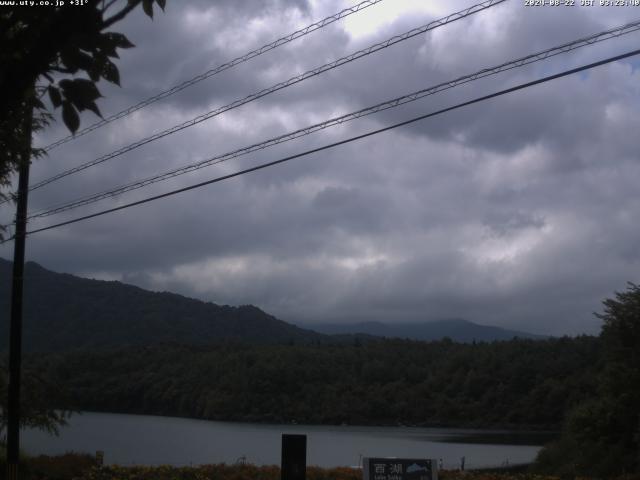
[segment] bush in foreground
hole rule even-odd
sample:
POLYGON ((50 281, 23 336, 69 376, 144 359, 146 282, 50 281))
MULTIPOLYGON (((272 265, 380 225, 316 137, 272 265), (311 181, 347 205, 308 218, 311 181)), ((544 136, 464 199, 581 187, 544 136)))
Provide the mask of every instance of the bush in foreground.
MULTIPOLYGON (((33 457, 29 456, 21 455, 21 462, 20 469, 25 480, 70 480, 74 478, 82 478, 86 474, 96 467, 96 458, 87 454, 67 453, 59 456, 50 456, 42 455, 33 457)), ((6 475, 6 458, 3 446, 0 455, 0 479, 4 479, 6 475)))
MULTIPOLYGON (((52 457, 47 456, 27 457, 24 462, 23 469, 24 480, 280 480, 280 468, 276 466, 236 465, 219 464, 190 467, 156 466, 134 466, 130 467, 116 466, 97 467, 93 456, 69 453, 64 455, 52 457)), ((495 471, 461 471, 446 470, 439 472, 439 480, 561 480, 557 476, 495 471)), ((307 467, 307 480, 362 480, 362 471, 346 467, 333 468, 307 467)), ((616 480, 640 480, 640 475, 618 476, 616 480)), ((0 464, 0 479, 4 478, 6 465, 0 464)), ((570 477, 579 480, 589 480, 589 477, 570 477)))
POLYGON ((614 298, 603 300, 604 313, 595 315, 603 321, 601 336, 604 352, 604 365, 597 377, 598 387, 596 394, 586 399, 567 414, 561 438, 557 441, 544 447, 537 456, 536 467, 540 473, 552 472, 567 477, 588 476, 601 478, 629 474, 640 476, 640 285, 630 283, 626 292, 617 292, 614 298))

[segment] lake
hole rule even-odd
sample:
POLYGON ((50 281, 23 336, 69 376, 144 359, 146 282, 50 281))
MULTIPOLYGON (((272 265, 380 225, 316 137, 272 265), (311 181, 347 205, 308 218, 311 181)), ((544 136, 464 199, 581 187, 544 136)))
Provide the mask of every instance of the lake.
POLYGON ((73 414, 68 426, 62 429, 58 438, 36 430, 27 430, 22 433, 22 448, 30 454, 61 454, 69 451, 94 453, 99 450, 105 451, 105 464, 134 465, 192 465, 212 463, 234 463, 243 456, 248 463, 259 465, 280 464, 281 434, 286 433, 307 434, 307 464, 325 467, 358 465, 360 456, 437 458, 443 460, 444 468, 457 468, 463 455, 466 460, 466 468, 488 467, 531 462, 544 442, 548 440, 548 435, 503 431, 400 427, 313 426, 301 425, 274 425, 220 422, 168 417, 97 413, 73 414))

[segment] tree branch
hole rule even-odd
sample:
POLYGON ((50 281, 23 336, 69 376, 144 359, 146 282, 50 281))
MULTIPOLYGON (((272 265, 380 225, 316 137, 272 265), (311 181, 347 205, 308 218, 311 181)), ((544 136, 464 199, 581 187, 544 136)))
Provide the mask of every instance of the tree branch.
POLYGON ((111 17, 103 21, 103 29, 108 27, 117 22, 121 20, 130 12, 134 9, 140 4, 141 0, 135 0, 129 4, 119 12, 115 14, 111 17))
POLYGON ((103 0, 102 11, 103 15, 105 14, 108 9, 118 1, 119 0, 110 0, 105 6, 105 4, 104 0, 103 0))

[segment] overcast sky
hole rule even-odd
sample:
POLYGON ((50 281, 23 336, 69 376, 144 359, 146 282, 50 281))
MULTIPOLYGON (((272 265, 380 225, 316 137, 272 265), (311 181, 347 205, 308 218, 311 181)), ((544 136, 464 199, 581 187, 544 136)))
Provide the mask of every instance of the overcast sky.
MULTIPOLYGON (((28 237, 27 258, 55 271, 124 282, 159 291, 167 290, 222 304, 253 304, 289 322, 421 321, 454 317, 544 334, 598 333, 600 302, 631 281, 640 282, 640 197, 639 193, 640 63, 636 57, 495 99, 261 171, 134 208, 28 237)), ((29 204, 34 211, 216 155, 640 18, 640 7, 524 7, 524 0, 510 1, 414 38, 241 107, 33 192, 29 204)), ((113 28, 126 34, 137 47, 120 53, 121 88, 101 84, 100 107, 105 116, 358 2, 334 0, 210 1, 168 0, 165 14, 157 11, 152 22, 140 10, 113 28)), ((467 1, 385 0, 359 13, 202 82, 178 94, 54 150, 31 168, 33 183, 335 59, 473 4, 467 1)), ((353 136, 546 75, 637 48, 640 33, 635 33, 472 83, 384 112, 83 208, 32 222, 33 229, 184 186, 353 136)), ((67 134, 61 121, 35 138, 43 146, 67 134)), ((2 245, 0 257, 12 258, 12 245, 2 245)), ((97 119, 89 112, 81 118, 84 127, 97 119)), ((0 209, 3 220, 11 219, 11 209, 0 209)))

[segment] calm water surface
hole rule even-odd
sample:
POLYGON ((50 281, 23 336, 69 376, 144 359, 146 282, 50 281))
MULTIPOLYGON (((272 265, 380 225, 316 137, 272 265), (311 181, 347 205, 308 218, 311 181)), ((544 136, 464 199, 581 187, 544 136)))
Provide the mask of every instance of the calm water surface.
POLYGON ((22 436, 23 449, 32 454, 60 454, 70 451, 95 453, 98 449, 104 451, 106 464, 181 465, 215 463, 234 463, 241 457, 246 457, 247 462, 259 465, 280 464, 281 434, 286 433, 307 434, 307 464, 326 467, 358 465, 359 456, 374 456, 442 458, 445 468, 457 468, 463 455, 469 468, 532 462, 546 438, 536 435, 494 431, 397 427, 309 426, 303 425, 270 425, 218 422, 167 417, 95 413, 74 414, 58 438, 33 430, 25 431, 22 436))

